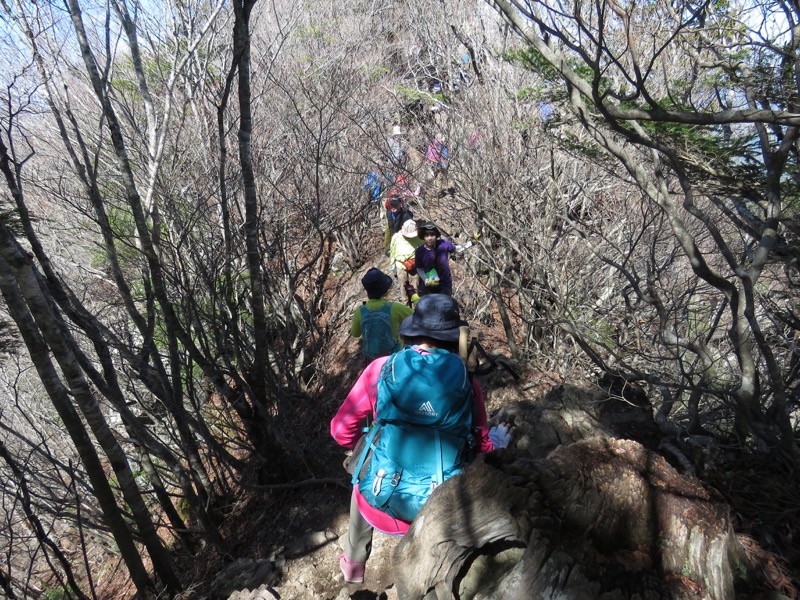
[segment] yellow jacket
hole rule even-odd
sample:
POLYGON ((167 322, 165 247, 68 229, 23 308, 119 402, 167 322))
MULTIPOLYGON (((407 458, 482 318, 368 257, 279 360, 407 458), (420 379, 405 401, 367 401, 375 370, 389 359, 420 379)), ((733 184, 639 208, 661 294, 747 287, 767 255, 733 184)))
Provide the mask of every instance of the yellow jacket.
POLYGON ((414 256, 416 248, 424 243, 422 239, 416 238, 407 238, 399 232, 392 236, 389 249, 390 253, 391 267, 400 270, 404 270, 402 262, 414 256))

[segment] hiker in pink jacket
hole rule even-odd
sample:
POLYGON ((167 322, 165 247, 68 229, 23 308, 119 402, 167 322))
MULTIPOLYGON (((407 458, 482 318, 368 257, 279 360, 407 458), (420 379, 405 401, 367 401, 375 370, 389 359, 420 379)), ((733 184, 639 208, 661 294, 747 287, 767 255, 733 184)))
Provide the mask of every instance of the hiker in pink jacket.
MULTIPOLYGON (((406 318, 400 328, 399 333, 415 352, 422 354, 444 349, 458 353, 459 327, 466 323, 460 319, 457 303, 450 296, 432 295, 421 298, 413 315, 406 318)), ((369 505, 356 485, 351 496, 349 527, 344 540, 344 552, 340 557, 340 566, 346 582, 361 583, 364 579, 365 564, 371 550, 373 528, 390 535, 404 535, 411 524, 395 518, 369 505)), ((382 368, 391 357, 381 357, 371 362, 360 376, 331 422, 331 435, 339 445, 352 449, 360 439, 365 422, 380 419, 376 409, 378 384, 382 368)), ((508 428, 503 425, 488 430, 484 397, 477 382, 473 379, 471 384, 474 395, 473 426, 476 452, 486 452, 498 447, 505 447, 510 439, 508 428)), ((359 460, 354 455, 351 460, 359 460)))

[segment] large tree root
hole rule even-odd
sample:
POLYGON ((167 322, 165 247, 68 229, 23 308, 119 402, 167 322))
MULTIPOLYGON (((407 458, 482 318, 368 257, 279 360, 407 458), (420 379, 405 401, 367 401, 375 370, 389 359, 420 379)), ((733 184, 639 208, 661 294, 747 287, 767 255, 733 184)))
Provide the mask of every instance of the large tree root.
POLYGON ((396 577, 400 599, 420 599, 434 589, 438 600, 456 598, 495 599, 541 598, 545 599, 702 598, 723 600, 734 598, 735 575, 744 568, 744 553, 733 531, 726 506, 714 501, 699 483, 677 473, 663 458, 632 441, 595 437, 557 448, 542 460, 516 458, 509 452, 494 452, 472 465, 466 472, 437 489, 396 551, 396 577))

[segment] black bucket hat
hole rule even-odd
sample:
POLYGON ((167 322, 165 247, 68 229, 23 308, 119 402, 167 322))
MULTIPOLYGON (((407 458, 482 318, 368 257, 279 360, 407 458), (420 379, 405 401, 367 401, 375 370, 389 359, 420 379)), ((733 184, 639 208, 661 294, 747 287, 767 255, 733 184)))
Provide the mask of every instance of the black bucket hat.
POLYGON ((431 221, 426 221, 422 223, 417 225, 418 229, 418 237, 424 240, 424 233, 427 231, 431 231, 435 232, 437 238, 441 237, 441 233, 437 226, 431 221))
POLYGON ((459 327, 468 325, 467 321, 461 320, 459 307, 456 301, 450 296, 443 294, 429 294, 421 297, 416 306, 413 314, 405 319, 399 329, 399 334, 408 337, 428 337, 436 340, 448 342, 458 342, 460 335, 459 327))
POLYGON ((372 267, 363 277, 361 282, 367 294, 369 299, 378 299, 384 296, 392 286, 393 282, 392 278, 379 269, 372 267))

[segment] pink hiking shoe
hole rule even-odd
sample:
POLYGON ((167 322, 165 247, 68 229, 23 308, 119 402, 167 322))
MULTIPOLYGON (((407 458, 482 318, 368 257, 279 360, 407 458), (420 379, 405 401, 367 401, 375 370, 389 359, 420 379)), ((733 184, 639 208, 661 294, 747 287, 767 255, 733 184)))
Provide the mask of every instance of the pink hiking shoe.
POLYGON ((364 583, 365 563, 361 563, 353 561, 348 557, 346 553, 342 553, 339 558, 340 568, 343 574, 345 581, 349 583, 364 583))

